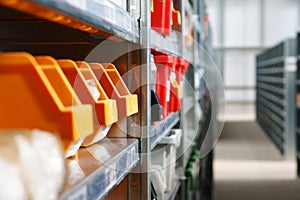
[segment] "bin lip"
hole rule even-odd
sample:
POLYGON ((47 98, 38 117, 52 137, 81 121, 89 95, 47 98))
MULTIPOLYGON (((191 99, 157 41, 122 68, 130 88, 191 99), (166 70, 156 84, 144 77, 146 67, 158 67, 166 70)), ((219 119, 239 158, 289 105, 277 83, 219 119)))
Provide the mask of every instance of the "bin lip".
POLYGON ((172 56, 168 55, 154 55, 154 62, 157 64, 173 64, 174 60, 174 58, 172 56))
POLYGON ((189 62, 186 60, 182 58, 176 58, 176 71, 180 71, 179 72, 181 71, 182 74, 185 74, 189 66, 189 62))
POLYGON ((189 63, 186 59, 182 58, 176 58, 176 65, 183 65, 184 66, 189 65, 189 63))

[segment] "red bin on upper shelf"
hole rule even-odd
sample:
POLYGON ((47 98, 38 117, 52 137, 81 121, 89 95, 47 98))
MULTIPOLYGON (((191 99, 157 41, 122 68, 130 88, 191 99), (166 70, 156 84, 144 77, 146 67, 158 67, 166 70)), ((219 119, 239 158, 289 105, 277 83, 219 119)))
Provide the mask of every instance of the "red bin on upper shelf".
POLYGON ((172 0, 152 0, 151 19, 151 25, 152 29, 159 33, 163 35, 168 35, 171 33, 171 29, 172 9, 172 0))
POLYGON ((181 16, 180 11, 174 9, 172 4, 172 0, 152 0, 151 3, 151 25, 152 29, 161 34, 164 36, 170 35, 172 29, 171 28, 172 24, 176 25, 180 25, 181 23, 181 16))

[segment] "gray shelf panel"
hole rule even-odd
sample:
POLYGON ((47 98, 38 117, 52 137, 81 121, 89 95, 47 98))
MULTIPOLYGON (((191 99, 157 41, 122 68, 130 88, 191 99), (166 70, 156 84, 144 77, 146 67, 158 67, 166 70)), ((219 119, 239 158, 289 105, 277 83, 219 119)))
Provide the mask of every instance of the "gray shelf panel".
POLYGON ((74 1, 70 0, 24 0, 23 4, 28 6, 16 5, 12 5, 9 1, 5 2, 0 2, 2 5, 12 7, 15 9, 44 18, 48 20, 60 23, 90 33, 95 34, 99 33, 100 36, 104 32, 109 33, 109 35, 115 35, 123 39, 133 42, 137 43, 139 42, 138 27, 138 22, 131 14, 119 7, 110 0, 93 1, 95 0, 78 0, 74 1), (43 13, 35 13, 29 9, 37 7, 39 10, 43 9, 43 13), (63 15, 59 17, 64 20, 58 20, 58 16, 54 15, 55 12, 63 15), (73 25, 75 24, 80 21, 81 25, 73 25))
POLYGON ((271 119, 268 115, 264 114, 260 114, 262 115, 259 115, 260 120, 266 124, 269 128, 270 129, 275 133, 276 137, 280 138, 282 140, 284 139, 283 136, 284 129, 283 131, 281 127, 280 127, 273 121, 271 119))
POLYGON ((256 92, 258 93, 258 99, 260 95, 264 97, 269 100, 270 100, 275 103, 279 104, 283 106, 284 104, 284 100, 280 98, 275 96, 272 94, 271 93, 260 90, 261 91, 256 92))
POLYGON ((266 107, 262 108, 261 107, 261 112, 263 112, 267 114, 273 122, 274 122, 280 127, 283 129, 284 129, 284 121, 274 113, 266 107))
POLYGON ((283 84, 284 82, 284 78, 272 77, 267 76, 257 75, 257 81, 261 82, 274 83, 279 83, 283 84))
POLYGON ((284 134, 284 128, 279 126, 278 124, 273 121, 275 120, 271 120, 273 119, 267 114, 262 112, 258 115, 259 120, 265 122, 266 126, 270 126, 270 130, 271 128, 275 134, 279 136, 279 137, 283 139, 282 135, 284 134))
POLYGON ((282 67, 274 67, 270 68, 258 68, 257 73, 258 74, 262 75, 269 74, 273 74, 284 73, 284 68, 282 67))
POLYGON ((165 136, 166 134, 170 132, 170 131, 179 121, 179 112, 173 112, 162 121, 161 120, 158 124, 151 126, 150 135, 149 142, 150 140, 150 145, 151 149, 153 149, 161 138, 165 136))
POLYGON ((257 67, 260 68, 272 65, 282 63, 280 62, 284 62, 285 57, 281 56, 283 57, 278 57, 269 59, 267 60, 261 61, 257 63, 257 67))
POLYGON ((280 93, 279 94, 283 95, 285 94, 285 90, 281 88, 276 87, 270 84, 262 83, 258 82, 260 83, 257 83, 257 86, 258 88, 268 92, 280 93))
POLYGON ((60 199, 102 199, 124 178, 139 161, 138 141, 137 139, 115 138, 106 138, 89 147, 80 149, 78 152, 78 159, 68 159, 69 175, 67 183, 67 187, 63 192, 60 199))
MULTIPOLYGON (((163 53, 170 54, 177 57, 182 57, 182 49, 183 49, 179 42, 179 37, 181 36, 172 31, 170 35, 165 37, 155 31, 151 29, 150 32, 150 48, 163 53)), ((190 62, 193 60, 189 60, 190 62)))
POLYGON ((286 112, 284 110, 280 108, 275 104, 269 101, 264 97, 260 96, 258 100, 256 101, 260 102, 270 109, 279 116, 284 117, 282 118, 286 117, 286 112))
MULTIPOLYGON (((260 124, 269 136, 270 137, 275 141, 276 141, 277 144, 282 144, 284 140, 283 131, 280 131, 278 127, 278 125, 277 127, 275 123, 274 125, 274 122, 267 120, 262 120, 264 119, 259 117, 259 120, 260 124), (266 128, 267 126, 267 130, 266 128), (270 131, 271 129, 271 133, 270 131)), ((266 115, 265 117, 267 117, 266 115)))

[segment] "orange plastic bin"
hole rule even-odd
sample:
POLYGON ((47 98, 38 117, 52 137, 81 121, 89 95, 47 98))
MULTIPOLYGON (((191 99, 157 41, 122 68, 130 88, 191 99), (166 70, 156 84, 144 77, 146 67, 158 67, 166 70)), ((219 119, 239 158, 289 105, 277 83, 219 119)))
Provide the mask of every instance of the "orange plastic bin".
POLYGON ((13 129, 17 128, 26 129, 32 129, 36 128, 59 134, 63 140, 66 151, 72 150, 74 154, 74 147, 75 144, 77 149, 79 143, 74 141, 80 141, 93 132, 92 113, 92 107, 89 105, 82 105, 58 66, 53 59, 49 57, 47 62, 44 62, 44 59, 37 58, 37 61, 31 54, 20 52, 22 53, 0 53, 0 88, 2 97, 0 99, 0 128, 7 129, 13 129))
POLYGON ((137 95, 135 94, 131 94, 125 84, 122 78, 113 64, 106 64, 90 63, 89 65, 102 86, 106 93, 111 99, 115 99, 117 102, 118 112, 120 116, 129 116, 138 112, 138 102, 137 95))
POLYGON ((117 101, 109 99, 103 89, 90 69, 87 63, 83 62, 75 62, 71 60, 58 60, 58 62, 63 71, 79 98, 82 103, 89 104, 92 106, 94 119, 93 118, 94 128, 93 134, 86 138, 82 145, 83 146, 88 146, 104 138, 106 135, 110 127, 110 125, 118 120, 118 116, 116 102, 117 101))

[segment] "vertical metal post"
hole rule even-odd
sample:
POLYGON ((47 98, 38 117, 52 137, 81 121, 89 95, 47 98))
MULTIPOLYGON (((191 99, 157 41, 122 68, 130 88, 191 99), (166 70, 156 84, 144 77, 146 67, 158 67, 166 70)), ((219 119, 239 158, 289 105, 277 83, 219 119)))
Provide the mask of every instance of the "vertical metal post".
MULTIPOLYGON (((182 27, 181 31, 182 35, 181 42, 181 46, 184 47, 185 45, 184 38, 185 40, 186 33, 184 29, 186 21, 185 20, 185 3, 187 2, 182 1, 181 5, 182 21, 182 27)), ((178 161, 179 164, 182 168, 182 175, 184 175, 184 170, 185 172, 184 165, 184 137, 182 137, 181 140, 181 144, 179 148, 178 149, 179 155, 181 155, 178 161)), ((180 180, 181 187, 180 194, 179 194, 181 198, 179 199, 184 199, 185 195, 185 180, 180 180)), ((184 112, 181 112, 180 115, 180 127, 184 134, 184 129, 185 123, 183 119, 184 119, 184 112)), ((182 105, 182 110, 184 110, 184 100, 181 101, 182 105)), ((181 54, 182 52, 182 56, 184 51, 182 47, 181 54)), ((184 96, 184 93, 183 94, 184 96)))
MULTIPOLYGON (((128 199, 146 200, 150 199, 151 193, 151 183, 149 170, 151 165, 151 151, 149 142, 150 130, 151 101, 150 88, 150 71, 149 73, 150 56, 150 0, 139 0, 141 8, 140 9, 139 27, 140 45, 141 49, 137 52, 135 52, 135 57, 138 57, 140 66, 139 71, 139 80, 132 80, 130 81, 140 83, 140 86, 138 90, 139 102, 139 113, 136 117, 133 122, 138 126, 136 130, 132 133, 134 136, 139 138, 140 144, 140 162, 136 167, 134 171, 136 173, 131 173, 129 177, 128 186, 129 190, 128 195, 128 199)), ((133 68, 136 66, 132 66, 129 68, 133 68)))
POLYGON ((286 117, 285 126, 285 137, 286 141, 285 148, 285 155, 288 160, 295 160, 296 156, 296 152, 295 121, 295 91, 296 73, 295 73, 297 68, 296 63, 296 40, 294 39, 290 39, 292 40, 288 40, 284 43, 285 45, 285 50, 284 48, 285 56, 284 76, 286 94, 285 95, 285 107, 287 115, 286 117))
POLYGON ((286 84, 286 111, 287 115, 286 124, 286 149, 285 147, 286 153, 286 158, 289 160, 294 160, 296 157, 296 153, 295 155, 296 150, 295 123, 295 115, 296 117, 295 110, 295 79, 296 63, 294 58, 290 59, 292 60, 286 60, 285 72, 286 76, 285 78, 286 84))
POLYGON ((142 156, 141 157, 142 170, 141 177, 142 175, 141 188, 141 199, 146 199, 144 200, 150 199, 151 193, 151 184, 150 175, 149 171, 151 166, 151 150, 149 141, 151 120, 150 121, 151 111, 151 106, 150 81, 150 29, 151 25, 150 4, 150 0, 144 1, 140 0, 141 10, 140 29, 141 27, 140 34, 140 43, 145 49, 141 49, 141 64, 145 66, 142 67, 141 76, 142 82, 146 83, 148 84, 142 87, 141 105, 145 105, 145 110, 142 110, 142 115, 141 119, 142 123, 141 132, 141 152, 142 156))

